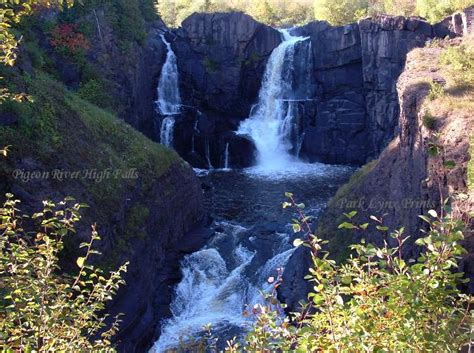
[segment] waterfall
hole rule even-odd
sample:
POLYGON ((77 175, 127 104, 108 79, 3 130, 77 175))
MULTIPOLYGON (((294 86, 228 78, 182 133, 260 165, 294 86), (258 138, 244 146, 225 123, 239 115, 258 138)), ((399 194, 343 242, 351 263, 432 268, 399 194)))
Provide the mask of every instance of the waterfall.
POLYGON ((160 36, 167 49, 167 54, 165 62, 162 68, 157 89, 158 99, 156 103, 158 107, 159 111, 162 115, 174 115, 179 113, 181 106, 181 99, 179 89, 177 62, 176 56, 171 47, 170 43, 166 39, 162 33, 160 36))
POLYGON ((229 169, 229 143, 226 144, 226 145, 224 157, 224 169, 229 169))
POLYGON ((301 153, 302 146, 304 141, 305 133, 302 133, 302 134, 298 136, 298 139, 296 153, 296 157, 299 158, 301 153))
POLYGON ((257 160, 260 167, 271 170, 280 169, 292 162, 290 151, 293 147, 291 139, 291 127, 294 116, 293 104, 285 104, 285 102, 294 98, 294 80, 293 76, 295 51, 297 44, 308 39, 304 37, 296 37, 289 34, 289 30, 280 30, 284 40, 278 47, 274 49, 267 63, 259 96, 258 102, 252 110, 249 118, 241 123, 238 130, 238 134, 248 134, 253 140, 258 151, 257 160))
POLYGON ((173 137, 175 120, 174 117, 169 116, 164 118, 161 125, 160 134, 160 143, 168 147, 173 147, 173 137))
POLYGON ((256 254, 239 245, 230 255, 235 259, 237 266, 233 269, 229 270, 223 257, 216 249, 210 248, 204 249, 187 256, 183 262, 182 267, 183 278, 176 288, 175 295, 171 307, 173 317, 164 323, 161 336, 150 352, 160 353, 179 345, 180 338, 186 339, 202 331, 203 326, 210 323, 217 324, 221 322, 225 322, 240 326, 244 325, 247 319, 241 315, 247 301, 245 288, 249 285, 243 272, 256 254))
POLYGON ((213 168, 210 157, 210 146, 209 139, 206 139, 205 146, 205 153, 206 159, 208 163, 208 169, 213 169, 213 168))

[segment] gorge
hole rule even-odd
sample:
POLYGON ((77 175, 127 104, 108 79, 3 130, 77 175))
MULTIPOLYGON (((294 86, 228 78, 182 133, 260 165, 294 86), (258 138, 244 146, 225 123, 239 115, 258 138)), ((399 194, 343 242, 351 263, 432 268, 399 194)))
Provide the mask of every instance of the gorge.
MULTIPOLYGON (((147 16, 147 7, 128 11, 95 2, 89 7, 64 13, 47 8, 40 13, 25 36, 32 44, 21 48, 11 81, 34 100, 23 105, 11 102, 0 107, 0 137, 5 145, 14 147, 8 158, 0 160, 0 190, 21 197, 24 209, 33 213, 44 198, 59 200, 69 195, 91 206, 71 243, 83 243, 90 231, 89 224, 96 224, 102 239, 99 246, 104 259, 92 259, 107 271, 129 260, 125 283, 104 311, 110 315, 123 314, 114 343, 120 352, 163 352, 187 345, 190 351, 207 336, 206 325, 211 324, 218 349, 223 349, 226 339, 243 338, 253 322, 249 312, 279 280, 278 300, 288 306, 282 316, 300 308, 300 300, 305 300, 312 286, 304 278, 312 262, 308 248, 292 246, 302 234, 290 226, 298 213, 281 207, 289 191, 302 203, 311 227, 328 242, 327 246, 338 262, 348 257, 348 246, 364 237, 364 232, 337 228, 346 214, 357 208, 355 219, 361 224, 376 211, 391 230, 403 225, 411 237, 405 246, 408 254, 417 254, 415 242, 424 226, 418 216, 442 207, 445 197, 452 194, 468 195, 452 204, 472 229, 473 195, 468 178, 471 163, 473 122, 465 106, 470 97, 451 88, 449 73, 440 68, 439 59, 444 46, 460 46, 473 30, 473 6, 434 25, 419 17, 373 16, 340 27, 320 20, 297 27, 275 29, 241 12, 195 13, 185 19, 180 28, 168 28, 158 16, 147 16), (17 173, 54 170, 70 171, 110 170, 111 175, 134 175, 126 178, 111 177, 100 183, 82 178, 20 180, 17 173), (50 41, 53 23, 58 33, 81 34, 88 40, 83 52, 72 54, 50 41), (446 88, 447 108, 440 109, 431 90, 438 85, 446 88), (117 29, 117 23, 137 22, 126 31, 117 29), (422 202, 412 207, 396 208, 407 200, 422 202), (432 150, 440 146, 441 158, 433 158, 432 150)), ((474 281, 474 242, 470 231, 460 268, 474 281)), ((63 271, 70 272, 77 268, 67 260, 77 255, 67 243, 63 271)), ((474 290, 471 283, 463 289, 471 294, 474 290)), ((368 237, 374 245, 382 240, 368 237)))
MULTIPOLYGON (((306 212, 316 223, 332 195, 348 178, 356 166, 377 157, 397 133, 400 111, 397 81, 404 68, 407 53, 415 47, 421 47, 434 38, 460 34, 451 25, 453 21, 433 26, 421 20, 389 17, 362 20, 359 24, 333 28, 324 23, 314 23, 298 28, 279 30, 277 34, 268 27, 264 30, 280 37, 271 50, 260 56, 249 54, 254 59, 235 64, 236 82, 219 83, 224 74, 229 75, 229 53, 220 50, 241 54, 242 50, 229 40, 229 35, 244 38, 242 33, 234 33, 227 25, 236 20, 236 28, 245 28, 250 19, 242 14, 194 15, 185 21, 176 34, 175 45, 178 58, 177 70, 182 70, 181 90, 184 94, 184 109, 176 118, 177 152, 199 169, 199 175, 209 190, 205 192, 207 209, 215 220, 211 226, 215 234, 202 250, 186 257, 182 263, 182 280, 177 286, 171 305, 172 318, 164 320, 160 337, 150 351, 161 352, 206 335, 204 326, 211 325, 221 350, 226 339, 236 336, 242 338, 251 323, 244 313, 263 300, 259 290, 269 290, 268 278, 284 277, 279 297, 295 311, 310 289, 303 279, 310 264, 304 249, 294 249, 291 244, 295 237, 277 207, 286 191, 292 191, 308 202, 306 212), (234 99, 248 83, 246 76, 247 64, 261 76, 261 85, 253 103, 248 99, 245 107, 240 100, 239 111, 219 105, 227 94, 234 99), (184 63, 197 53, 201 54, 204 72, 184 63), (193 54, 181 48, 184 39, 189 39, 193 54), (317 162, 346 164, 351 166, 324 165, 317 162), (198 86, 210 81, 215 86, 211 92, 208 82, 205 87, 198 86), (253 165, 241 171, 237 168, 253 165)), ((246 42, 246 47, 266 48, 268 40, 261 44, 246 42)), ((248 35, 254 42, 259 38, 248 35)), ((346 210, 337 208, 341 215, 346 210)))

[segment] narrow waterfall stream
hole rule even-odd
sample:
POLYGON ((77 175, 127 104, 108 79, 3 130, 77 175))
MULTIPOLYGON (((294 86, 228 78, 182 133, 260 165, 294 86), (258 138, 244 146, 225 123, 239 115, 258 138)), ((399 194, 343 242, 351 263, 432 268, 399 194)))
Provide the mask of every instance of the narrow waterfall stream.
MULTIPOLYGON (((253 108, 249 118, 241 123, 238 133, 248 135, 254 140, 258 154, 258 166, 238 171, 230 169, 230 151, 227 143, 224 153, 224 170, 212 169, 209 153, 209 140, 206 141, 205 152, 210 170, 197 173, 206 186, 205 197, 207 210, 214 220, 211 227, 215 233, 203 249, 187 256, 181 263, 182 280, 175 289, 171 305, 172 317, 162 322, 160 338, 150 351, 160 353, 194 342, 204 335, 204 326, 210 324, 220 346, 225 346, 225 341, 235 336, 242 340, 252 323, 252 318, 244 315, 244 311, 263 300, 261 291, 268 291, 271 287, 267 278, 277 275, 277 269, 284 267, 294 250, 292 243, 294 239, 289 223, 295 215, 281 207, 285 192, 293 192, 299 200, 307 205, 306 211, 308 215, 317 218, 340 185, 347 181, 353 170, 349 167, 318 164, 305 164, 296 160, 301 147, 302 135, 297 122, 298 102, 305 99, 309 91, 307 79, 294 83, 294 58, 298 45, 306 45, 306 50, 312 50, 306 38, 291 36, 288 30, 281 30, 283 41, 272 53, 267 64, 258 102, 253 108)), ((198 121, 193 129, 198 130, 198 121)))
POLYGON ((157 93, 158 98, 156 103, 159 113, 164 116, 160 128, 160 142, 169 147, 173 147, 173 137, 175 121, 174 115, 179 115, 182 103, 179 88, 179 78, 177 66, 177 58, 171 47, 170 43, 166 39, 163 34, 160 36, 167 49, 167 53, 165 62, 162 68, 158 84, 157 93))

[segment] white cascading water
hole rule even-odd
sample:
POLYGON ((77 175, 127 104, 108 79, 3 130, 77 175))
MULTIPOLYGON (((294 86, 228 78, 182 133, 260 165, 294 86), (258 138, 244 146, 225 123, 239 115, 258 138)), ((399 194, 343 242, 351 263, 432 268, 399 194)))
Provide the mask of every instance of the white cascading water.
POLYGON ((156 103, 161 114, 164 115, 174 115, 179 113, 182 104, 179 89, 179 80, 177 65, 177 58, 171 47, 170 43, 166 39, 163 34, 160 36, 167 49, 167 54, 165 62, 162 68, 157 89, 158 99, 156 103))
POLYGON ((309 39, 304 37, 298 37, 290 35, 288 30, 280 30, 283 36, 283 41, 272 53, 266 66, 261 89, 260 90, 258 103, 253 107, 249 118, 241 123, 237 133, 249 135, 253 139, 258 153, 257 162, 262 169, 271 170, 277 170, 285 168, 293 159, 289 152, 292 147, 289 137, 291 133, 291 122, 294 113, 291 102, 292 96, 292 79, 291 75, 294 69, 294 56, 297 43, 309 39))
POLYGON ((165 116, 162 121, 160 131, 160 143, 169 147, 173 147, 173 139, 175 120, 174 115, 179 114, 181 107, 181 99, 179 89, 177 62, 176 56, 172 49, 170 44, 162 33, 160 36, 167 49, 167 54, 166 59, 161 71, 157 91, 158 98, 156 104, 161 115, 165 116))
POLYGON ((173 137, 175 120, 174 117, 172 117, 166 116, 162 121, 160 132, 160 143, 168 147, 173 147, 173 137))
MULTIPOLYGON (((174 298, 170 308, 174 317, 164 322, 160 338, 153 347, 150 352, 160 353, 177 346, 181 340, 186 341, 202 331, 203 327, 208 324, 218 325, 223 323, 238 326, 242 326, 249 320, 241 314, 248 301, 246 290, 249 284, 243 273, 246 267, 256 254, 239 245, 233 252, 232 256, 236 264, 235 268, 229 270, 222 255, 215 248, 205 248, 186 257, 182 265, 183 278, 176 288, 174 298)), ((235 236, 246 229, 231 225, 235 236)))
MULTIPOLYGON (((161 353, 178 346, 180 341, 192 341, 201 333, 205 325, 211 324, 214 330, 221 325, 232 326, 247 328, 251 319, 243 314, 244 310, 258 303, 263 304, 264 300, 260 290, 269 291, 272 286, 267 280, 270 276, 275 275, 275 270, 285 265, 294 249, 288 241, 288 235, 281 234, 278 239, 281 243, 281 247, 275 256, 269 259, 256 274, 256 283, 252 283, 244 272, 256 254, 241 245, 236 246, 231 254, 211 247, 207 247, 186 257, 181 266, 183 278, 176 288, 174 297, 171 306, 173 317, 163 322, 162 331, 159 339, 151 349, 149 353, 161 353), (230 269, 224 258, 229 258, 229 254, 234 264, 230 269)), ((247 231, 246 227, 221 221, 220 226, 228 230, 229 234, 236 243, 243 232, 247 231)))

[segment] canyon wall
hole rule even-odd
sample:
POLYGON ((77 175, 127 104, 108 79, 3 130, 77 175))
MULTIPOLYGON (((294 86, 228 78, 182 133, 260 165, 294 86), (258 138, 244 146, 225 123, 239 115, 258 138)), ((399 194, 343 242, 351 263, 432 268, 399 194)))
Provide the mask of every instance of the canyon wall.
MULTIPOLYGON (((396 89, 396 82, 403 69, 407 53, 413 48, 424 46, 430 39, 456 35, 462 29, 453 18, 433 26, 420 18, 382 16, 362 20, 357 24, 335 27, 323 22, 315 22, 292 30, 292 34, 310 37, 311 56, 300 46, 295 55, 295 72, 305 73, 295 80, 310 79, 311 83, 304 97, 297 95, 292 109, 296 109, 302 142, 300 157, 311 162, 362 164, 378 155, 394 136, 398 123, 399 107, 396 89)), ((213 167, 223 167, 226 144, 230 145, 231 168, 245 167, 254 163, 254 146, 248 138, 234 134, 240 122, 248 118, 252 105, 256 103, 266 62, 271 52, 282 41, 279 32, 254 20, 243 13, 194 14, 183 22, 182 28, 169 32, 168 37, 177 56, 181 92, 184 106, 175 126, 175 149, 195 167, 208 168, 210 163, 213 167)), ((156 115, 158 131, 162 117, 156 115)), ((159 132, 155 132, 155 139, 159 138, 159 132)))
MULTIPOLYGON (((473 224, 470 215, 474 209, 474 194, 468 186, 467 172, 470 161, 470 141, 474 126, 469 108, 469 94, 463 98, 463 88, 454 84, 449 72, 440 68, 438 61, 444 46, 435 46, 417 49, 409 53, 404 71, 398 80, 397 89, 400 106, 400 113, 397 134, 377 159, 366 165, 353 176, 348 184, 340 188, 317 225, 316 234, 329 241, 327 248, 333 258, 342 261, 350 254, 349 245, 357 243, 363 238, 382 247, 384 239, 392 246, 396 246, 394 239, 385 236, 372 225, 365 231, 339 229, 338 225, 347 220, 343 214, 353 211, 358 212, 353 221, 359 225, 370 221, 371 214, 382 220, 391 232, 404 226, 404 235, 409 237, 403 247, 402 254, 407 259, 417 256, 421 249, 413 243, 423 234, 420 230, 426 230, 427 225, 418 215, 426 215, 433 208, 441 215, 444 202, 449 199, 450 207, 455 217, 464 219, 468 226, 465 233, 464 245, 468 251, 461 262, 460 268, 470 280, 467 291, 473 292, 474 271, 472 258, 474 250, 474 238, 471 232, 473 224), (434 84, 447 86, 441 97, 433 97, 430 92, 434 84)), ((287 264, 279 296, 293 310, 297 308, 299 301, 306 300, 307 293, 312 289, 310 284, 303 279, 311 265, 309 252, 300 247, 287 264)), ((460 39, 450 40, 449 46, 459 45, 460 39)))

